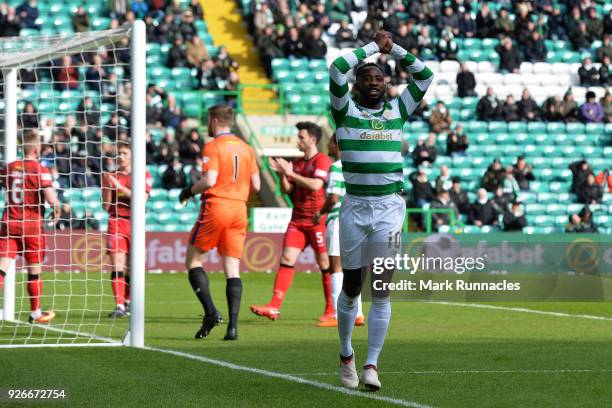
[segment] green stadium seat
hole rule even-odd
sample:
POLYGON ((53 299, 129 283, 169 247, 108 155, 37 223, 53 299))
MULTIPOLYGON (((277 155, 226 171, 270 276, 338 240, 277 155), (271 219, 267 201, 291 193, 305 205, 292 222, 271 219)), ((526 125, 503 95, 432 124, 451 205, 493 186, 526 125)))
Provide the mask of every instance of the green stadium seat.
POLYGON ((532 203, 525 203, 525 211, 527 214, 536 215, 545 214, 546 212, 547 206, 543 205, 544 204, 532 203))
POLYGON ((509 122, 507 126, 508 132, 511 133, 526 133, 527 131, 527 124, 523 122, 509 122))
POLYGON ((566 133, 574 134, 578 134, 585 133, 585 125, 581 123, 567 123, 566 126, 566 133))
POLYGON ((322 71, 327 72, 328 68, 327 63, 325 59, 314 59, 309 61, 308 65, 308 69, 312 70, 313 71, 322 71))
POLYGON ((591 135, 596 134, 604 134, 605 128, 603 124, 597 123, 590 123, 586 124, 585 129, 586 133, 591 135))
POLYGON ((527 131, 531 133, 541 133, 546 132, 546 124, 541 122, 529 122, 527 126, 527 131))
MULTIPOLYGON (((567 206, 566 205, 558 204, 549 204, 546 208, 546 214, 551 215, 566 215, 566 210, 567 206)), ((532 214, 531 212, 528 213, 532 214)))
POLYGON ((467 225, 463 227, 463 233, 470 234, 481 233, 481 231, 479 227, 474 225, 467 225))
POLYGON ((486 39, 482 39, 481 44, 482 49, 485 50, 491 49, 495 49, 496 46, 499 45, 499 39, 493 38, 484 38, 486 39))
POLYGON ((309 63, 307 59, 294 59, 289 61, 289 65, 291 70, 298 71, 307 71, 308 69, 308 63, 309 63))
POLYGON ((158 201, 168 201, 168 194, 167 190, 163 189, 153 188, 150 193, 149 197, 149 201, 153 202, 158 201))
POLYGON ((555 203, 557 202, 557 198, 555 194, 553 194, 546 192, 540 192, 534 188, 534 184, 538 183, 536 182, 531 182, 530 186, 532 190, 538 192, 537 197, 537 199, 538 203, 545 204, 550 204, 555 203))

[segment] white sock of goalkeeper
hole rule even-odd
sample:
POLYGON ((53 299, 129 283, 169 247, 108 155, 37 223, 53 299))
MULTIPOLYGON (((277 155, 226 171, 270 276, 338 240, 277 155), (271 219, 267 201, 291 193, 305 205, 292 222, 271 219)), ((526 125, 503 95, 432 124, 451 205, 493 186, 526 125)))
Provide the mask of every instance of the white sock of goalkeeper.
POLYGON ((377 366, 378 357, 382 349, 389 324, 391 315, 391 308, 390 297, 380 298, 373 297, 368 317, 368 353, 365 365, 372 365, 377 366))
POLYGON ((342 290, 337 301, 338 329, 340 340, 340 355, 343 357, 348 357, 353 354, 352 341, 351 341, 354 324, 357 313, 357 301, 358 297, 351 298, 342 290))
POLYGON ((335 272, 331 274, 331 283, 330 281, 331 289, 331 293, 335 316, 337 319, 338 313, 338 298, 342 290, 343 272, 335 272))
POLYGON ((361 297, 361 293, 357 298, 357 316, 363 316, 363 311, 361 297))

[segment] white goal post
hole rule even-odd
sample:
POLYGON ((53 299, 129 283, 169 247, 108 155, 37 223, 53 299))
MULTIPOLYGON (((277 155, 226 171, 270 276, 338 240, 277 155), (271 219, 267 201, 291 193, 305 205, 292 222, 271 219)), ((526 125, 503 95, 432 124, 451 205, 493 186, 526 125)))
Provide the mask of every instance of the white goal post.
MULTIPOLYGON (((144 348, 145 286, 146 120, 146 30, 144 22, 138 20, 131 24, 111 30, 65 35, 5 38, 0 43, 0 69, 3 76, 4 98, 0 113, 4 120, 4 136, 0 139, 3 163, 8 163, 20 158, 18 141, 21 132, 25 130, 23 109, 18 105, 30 102, 24 94, 36 96, 41 111, 36 111, 36 121, 42 139, 44 131, 50 132, 52 140, 46 142, 54 158, 59 157, 54 144, 55 130, 64 126, 68 116, 87 115, 75 104, 90 95, 95 108, 90 112, 100 118, 95 127, 79 123, 83 132, 103 132, 103 120, 119 111, 120 91, 127 85, 131 86, 131 100, 129 112, 129 138, 131 146, 131 230, 129 267, 131 296, 129 326, 106 316, 108 306, 112 300, 108 263, 104 260, 103 231, 98 228, 86 231, 82 241, 85 248, 80 258, 86 266, 83 270, 77 270, 71 265, 46 265, 42 303, 57 307, 57 318, 46 324, 31 324, 27 322, 28 295, 24 294, 26 285, 23 270, 16 270, 15 262, 7 272, 4 281, 0 328, 0 347, 105 346, 127 345, 144 348), (57 61, 68 56, 82 62, 72 68, 84 70, 90 66, 86 59, 100 50, 111 54, 111 61, 117 52, 129 53, 129 62, 109 63, 102 68, 114 73, 130 70, 129 79, 117 78, 110 86, 115 86, 112 98, 103 92, 103 83, 92 85, 89 76, 73 88, 60 90, 61 83, 54 82, 53 69, 59 69, 57 61), (24 70, 34 71, 35 79, 25 83, 22 77, 24 70), (88 257, 96 250, 99 258, 93 261, 88 257), (90 238, 96 242, 97 248, 90 247, 90 238), (47 70, 44 76, 37 73, 47 70), (101 91, 91 91, 92 87, 101 91)), ((105 163, 114 159, 102 153, 96 158, 84 152, 83 160, 86 169, 83 178, 101 179, 105 163), (88 163, 90 159, 99 160, 100 172, 93 175, 88 163)), ((86 184, 86 188, 74 187, 71 174, 63 174, 69 181, 64 190, 68 197, 87 195, 96 188, 86 184)), ((53 228, 45 232, 48 248, 51 242, 58 251, 66 251, 71 258, 78 251, 72 247, 58 249, 59 236, 53 228)), ((79 160, 82 151, 71 149, 66 159, 71 163, 79 160)), ((72 218, 62 240, 72 243, 72 218)), ((102 202, 89 201, 91 208, 100 209, 102 202)), ((119 134, 121 125, 110 131, 119 134)), ((89 142, 86 137, 85 142, 76 141, 87 147, 89 142)), ((72 205, 82 205, 75 201, 66 201, 72 205)), ((65 145, 71 146, 70 137, 65 145)))

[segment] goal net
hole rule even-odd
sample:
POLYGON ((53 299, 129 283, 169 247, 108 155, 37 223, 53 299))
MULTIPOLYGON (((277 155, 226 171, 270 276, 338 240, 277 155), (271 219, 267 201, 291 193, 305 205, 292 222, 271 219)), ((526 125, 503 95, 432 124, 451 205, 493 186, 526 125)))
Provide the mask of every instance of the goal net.
POLYGON ((4 272, 0 321, 0 347, 119 345, 144 346, 144 221, 145 191, 145 23, 137 23, 112 30, 67 35, 35 36, 4 38, 0 44, 1 93, 0 118, 2 168, 31 154, 31 149, 24 149, 23 138, 36 132, 41 142, 39 163, 50 173, 52 185, 61 204, 61 215, 54 220, 51 208, 46 204, 43 229, 37 234, 26 226, 31 208, 24 198, 33 184, 26 181, 33 168, 26 164, 11 167, 4 180, 16 180, 0 190, 0 205, 10 221, 9 205, 16 208, 21 204, 25 220, 12 222, 23 223, 24 236, 13 236, 17 227, 4 225, 0 239, 7 240, 9 250, 0 253, 5 262, 13 249, 17 249, 17 257, 4 272), (115 201, 120 194, 102 194, 102 187, 109 174, 116 175, 118 163, 118 145, 125 142, 131 148, 131 180, 131 210, 132 246, 126 260, 127 284, 111 282, 111 273, 115 268, 106 251, 108 216, 109 196, 115 201), (130 300, 129 315, 108 317, 117 308, 117 294, 130 300), (29 265, 36 264, 37 256, 42 259, 38 283, 29 265), (45 254, 36 248, 36 237, 32 234, 44 236, 45 254), (48 322, 40 318, 40 311, 53 311, 56 317, 48 322))

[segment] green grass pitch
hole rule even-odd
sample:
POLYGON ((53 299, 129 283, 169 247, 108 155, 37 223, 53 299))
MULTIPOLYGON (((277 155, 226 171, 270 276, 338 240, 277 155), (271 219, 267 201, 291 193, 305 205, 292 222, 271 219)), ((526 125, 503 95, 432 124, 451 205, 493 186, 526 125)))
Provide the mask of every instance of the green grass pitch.
MULTIPOLYGON (((606 316, 608 320, 535 314, 502 309, 486 309, 456 305, 395 302, 389 333, 379 363, 383 388, 377 395, 403 400, 408 404, 439 407, 612 407, 612 306, 608 303, 530 303, 495 305, 566 313, 606 316)), ((326 389, 223 367, 154 351, 130 349, 126 347, 84 348, 59 348, 0 349, 0 389, 50 388, 67 390, 68 400, 52 405, 77 407, 118 406, 305 407, 326 406, 343 407, 392 406, 390 402, 368 399, 369 394, 345 395, 334 389, 326 389)), ((223 342, 225 325, 215 328, 209 338, 200 341, 192 338, 200 323, 201 308, 192 293, 185 274, 147 275, 146 342, 148 346, 173 350, 264 370, 293 375, 320 383, 337 385, 338 340, 336 329, 322 329, 315 326, 323 305, 319 274, 297 274, 282 311, 281 319, 273 323, 248 312, 248 305, 267 301, 271 293, 273 274, 243 274, 244 289, 238 342, 223 342)), ((221 274, 212 274, 211 289, 218 307, 226 315, 224 280, 221 274)), ((367 327, 357 327, 353 340, 358 362, 363 363, 366 352, 367 327)), ((104 294, 104 308, 110 309, 110 283, 106 280, 92 283, 91 294, 104 294)), ((126 326, 124 321, 112 325, 104 315, 99 335, 118 335, 126 326)), ((76 308, 97 310, 95 296, 84 306, 85 299, 72 299, 76 308)), ((88 311, 69 318, 91 324, 96 318, 88 311)), ((19 402, 14 407, 41 406, 31 402, 19 402)), ((69 287, 58 281, 57 294, 69 287)), ((9 327, 5 325, 0 335, 5 341, 9 327)), ((73 283, 73 294, 78 292, 80 283, 73 283)), ((12 406, 4 398, 0 406, 12 406)), ((58 305, 69 299, 57 297, 58 305)))

